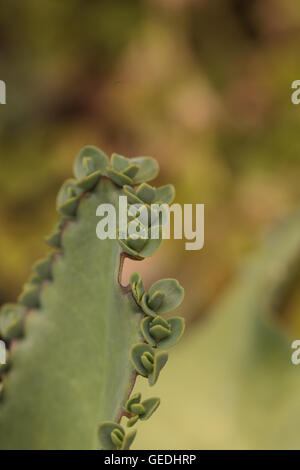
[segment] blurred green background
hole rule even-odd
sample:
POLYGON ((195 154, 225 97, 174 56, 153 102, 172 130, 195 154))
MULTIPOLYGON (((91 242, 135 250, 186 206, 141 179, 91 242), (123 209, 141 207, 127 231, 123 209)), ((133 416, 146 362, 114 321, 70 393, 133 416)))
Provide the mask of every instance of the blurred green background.
POLYGON ((291 365, 289 345, 276 347, 280 329, 288 330, 294 339, 300 332, 299 259, 300 255, 299 204, 300 187, 299 130, 300 107, 291 104, 291 83, 300 77, 299 45, 300 35, 300 4, 295 0, 73 0, 66 2, 51 0, 22 2, 11 0, 0 13, 0 78, 7 84, 7 104, 0 107, 0 255, 0 303, 14 300, 29 274, 32 263, 48 251, 42 239, 52 230, 56 217, 54 201, 60 185, 71 173, 74 157, 84 144, 96 144, 109 154, 114 151, 127 156, 149 155, 158 159, 161 169, 155 185, 173 183, 177 190, 176 203, 205 203, 205 248, 198 252, 184 250, 184 241, 165 241, 162 249, 149 260, 139 264, 127 263, 125 275, 138 268, 147 284, 161 277, 177 277, 185 287, 186 299, 179 311, 187 320, 187 332, 181 345, 171 353, 170 365, 164 372, 158 388, 163 404, 150 423, 141 425, 136 448, 218 448, 300 447, 300 440, 290 424, 300 417, 296 394, 299 372, 291 365), (255 323, 260 316, 279 320, 274 339, 266 341, 270 347, 254 347, 255 338, 261 335, 266 325, 253 327, 239 322, 247 318, 255 323), (273 226, 279 234, 278 241, 261 243, 273 226), (279 277, 266 295, 270 270, 279 277), (240 268, 249 257, 255 259, 253 268, 240 268), (223 362, 212 354, 217 347, 223 348, 223 362), (215 320, 208 331, 203 324, 211 315, 215 320), (270 398, 279 387, 283 388, 270 406, 270 398), (248 407, 248 395, 253 401, 245 417, 241 411, 248 407), (275 228, 285 218, 287 226, 275 228), (281 308, 273 308, 273 296, 281 308), (291 251, 283 250, 286 243, 291 251))

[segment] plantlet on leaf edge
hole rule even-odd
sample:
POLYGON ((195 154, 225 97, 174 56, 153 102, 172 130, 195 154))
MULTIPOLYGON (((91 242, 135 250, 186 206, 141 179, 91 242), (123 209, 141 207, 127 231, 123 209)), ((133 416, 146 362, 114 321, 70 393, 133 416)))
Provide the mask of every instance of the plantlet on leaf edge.
POLYGON ((159 315, 177 307, 183 299, 183 288, 173 279, 158 280, 146 293, 140 275, 132 274, 130 285, 125 287, 121 284, 122 268, 125 257, 140 260, 152 255, 160 245, 161 240, 149 240, 144 246, 121 240, 98 241, 93 230, 95 208, 102 200, 116 203, 120 194, 131 194, 133 204, 138 200, 148 203, 153 201, 172 202, 175 189, 170 185, 155 189, 147 183, 158 174, 158 164, 149 157, 126 158, 116 154, 109 160, 105 153, 93 146, 86 146, 79 153, 74 166, 75 179, 69 180, 63 185, 57 198, 57 209, 61 217, 54 231, 47 241, 57 252, 34 264, 34 272, 19 298, 18 303, 3 306, 0 316, 0 333, 9 347, 9 366, 1 367, 0 374, 1 399, 0 408, 0 449, 83 448, 128 449, 135 438, 135 431, 126 434, 119 422, 127 414, 129 426, 149 418, 159 405, 159 398, 150 398, 141 402, 130 397, 137 374, 147 377, 150 385, 155 384, 169 356, 160 348, 172 345, 181 337, 184 327, 183 319, 173 318, 164 321, 159 315), (83 352, 77 348, 80 343, 83 352))

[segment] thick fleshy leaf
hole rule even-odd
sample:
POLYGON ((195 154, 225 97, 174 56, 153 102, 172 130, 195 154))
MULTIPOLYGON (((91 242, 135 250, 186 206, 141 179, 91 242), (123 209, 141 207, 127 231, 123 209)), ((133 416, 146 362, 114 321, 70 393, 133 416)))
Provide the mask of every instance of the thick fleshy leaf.
POLYGON ((159 166, 157 162, 157 161, 150 157, 138 157, 130 159, 130 162, 139 166, 139 170, 135 177, 133 178, 134 182, 135 185, 140 183, 147 182, 155 178, 157 175, 159 171, 159 166))
POLYGON ((123 440, 123 441, 122 445, 121 450, 129 450, 136 436, 137 431, 135 430, 126 434, 123 440))
POLYGON ((28 284, 40 285, 40 287, 43 281, 43 279, 38 275, 36 273, 32 273, 30 277, 29 278, 28 284))
POLYGON ((150 374, 143 364, 141 359, 142 355, 143 355, 148 352, 149 353, 154 357, 155 352, 154 351, 152 347, 146 344, 142 343, 138 343, 131 348, 130 358, 132 363, 136 370, 140 375, 147 376, 150 374))
POLYGON ((27 283, 29 284, 24 285, 23 291, 21 295, 19 296, 18 301, 20 303, 26 307, 30 308, 34 308, 39 306, 40 301, 39 296, 40 298, 40 285, 27 283))
POLYGON ((141 226, 148 232, 148 228, 151 222, 151 218, 149 213, 150 209, 151 208, 144 203, 142 204, 133 204, 129 205, 128 210, 128 217, 130 221, 135 221, 141 226))
POLYGON ((106 175, 106 170, 109 164, 109 159, 107 155, 101 150, 94 146, 84 146, 80 152, 77 157, 74 164, 74 173, 75 177, 79 180, 84 180, 93 173, 97 171, 97 178, 101 174, 106 175))
POLYGON ((131 405, 131 409, 132 413, 139 415, 143 414, 145 413, 145 409, 142 404, 138 403, 139 404, 133 404, 131 405))
POLYGON ((111 157, 111 164, 113 168, 116 172, 118 172, 122 173, 132 165, 131 160, 121 155, 114 153, 113 153, 111 157))
MULTIPOLYGON (((145 258, 151 256, 156 251, 157 251, 160 246, 162 242, 162 238, 156 239, 148 239, 144 245, 145 246, 141 249, 137 250, 133 248, 134 247, 128 245, 128 243, 119 237, 121 233, 117 232, 117 239, 122 248, 123 252, 127 253, 133 257, 139 259, 145 258)), ((161 227, 159 227, 159 232, 161 238, 161 234, 162 230, 161 227)))
POLYGON ((141 302, 141 306, 143 310, 143 312, 147 315, 151 316, 152 317, 156 317, 157 315, 155 311, 151 309, 150 308, 148 304, 149 298, 149 294, 146 292, 145 292, 142 298, 141 302))
POLYGON ((129 205, 130 204, 143 204, 143 201, 139 198, 138 198, 134 189, 130 186, 125 184, 123 187, 123 191, 125 196, 126 194, 129 205))
POLYGON ((57 196, 57 200, 56 205, 57 205, 57 209, 61 214, 69 216, 73 216, 76 212, 77 207, 79 198, 83 192, 77 185, 75 180, 69 178, 62 186, 57 196))
MULTIPOLYGON (((77 158, 75 169, 76 180, 68 181, 58 195, 58 210, 63 216, 48 242, 61 249, 59 253, 37 264, 33 273, 19 300, 31 310, 26 317, 23 340, 12 342, 10 372, 5 375, 5 398, 0 409, 0 448, 39 449, 43 448, 68 449, 82 449, 95 448, 97 441, 97 422, 104 420, 98 431, 106 449, 129 449, 136 432, 125 434, 122 426, 109 420, 119 420, 124 413, 124 405, 136 373, 130 363, 130 353, 132 345, 141 340, 140 323, 141 315, 128 288, 124 288, 117 282, 121 276, 123 257, 118 243, 114 240, 99 240, 95 237, 96 209, 101 204, 111 203, 118 209, 119 196, 124 193, 115 185, 136 185, 141 178, 145 181, 156 174, 155 161, 146 157, 138 158, 136 162, 119 156, 113 158, 114 167, 109 166, 107 157, 96 148, 86 147, 77 158), (40 432, 41 419, 47 423, 40 432), (102 178, 103 174, 112 178, 102 178)), ((143 351, 140 360, 150 384, 154 384, 168 356, 142 343, 143 351)), ((141 236, 132 236, 128 243, 133 243, 136 259, 152 254, 161 242, 161 227, 158 227, 159 240, 146 240, 146 244, 139 244, 141 236)), ((139 395, 131 401, 131 414, 124 414, 134 422, 133 414, 147 418, 157 406, 157 401, 146 400, 144 406, 139 395)), ((142 183, 138 194, 149 203, 155 198, 155 189, 142 183)), ((133 289, 139 302, 145 292, 140 278, 136 279, 133 289)), ((151 298, 151 302, 157 309, 165 293, 155 292, 151 298)), ((10 335, 15 325, 9 325, 10 335)))
POLYGON ((120 448, 122 444, 124 436, 123 432, 122 432, 118 429, 116 429, 111 432, 111 439, 113 443, 116 447, 116 448, 120 448))
POLYGON ((157 316, 153 319, 151 319, 151 327, 157 326, 161 326, 168 329, 170 327, 168 322, 169 321, 160 316, 157 316))
POLYGON ((157 382, 160 373, 162 369, 165 365, 168 359, 168 355, 166 352, 162 351, 156 353, 154 359, 154 367, 148 378, 149 385, 152 386, 157 382))
POLYGON ((131 427, 135 425, 139 419, 139 417, 140 416, 136 415, 134 416, 127 421, 127 427, 131 427))
POLYGON ((142 257, 140 257, 138 252, 126 244, 126 241, 118 237, 120 236, 119 232, 117 232, 117 239, 121 247, 122 251, 123 252, 128 254, 131 258, 136 259, 142 259, 142 257))
POLYGON ((39 261, 34 264, 33 269, 39 278, 40 280, 51 279, 52 277, 52 262, 53 264, 52 256, 49 256, 39 261))
POLYGON ((136 192, 137 197, 147 204, 151 204, 155 198, 156 193, 155 188, 154 188, 146 183, 142 183, 137 189, 136 192))
POLYGON ((171 204, 173 201, 175 197, 175 189, 173 185, 171 184, 167 184, 169 185, 162 186, 156 189, 155 202, 158 203, 162 203, 171 204))
MULTIPOLYGON (((154 347, 158 346, 157 345, 157 340, 151 335, 150 330, 150 326, 153 321, 153 319, 151 316, 147 316, 141 320, 141 331, 147 343, 154 347)), ((168 335, 170 334, 169 330, 169 326, 167 322, 166 321, 167 327, 168 335)), ((155 317, 158 318, 160 317, 155 317)))
POLYGON ((164 339, 169 336, 170 336, 170 329, 168 328, 166 328, 161 325, 156 325, 150 328, 150 330, 151 335, 155 338, 156 343, 159 343, 164 339))
POLYGON ((140 237, 136 235, 131 235, 126 241, 126 243, 129 247, 138 252, 140 252, 147 243, 147 239, 140 237))
POLYGON ((98 183, 99 179, 103 174, 103 172, 99 170, 94 172, 88 176, 78 181, 77 184, 78 187, 85 191, 88 191, 95 187, 96 184, 98 183))
POLYGON ((116 184, 121 187, 125 185, 132 185, 134 184, 132 179, 124 174, 113 169, 108 169, 107 172, 108 175, 112 181, 116 184))
POLYGON ((148 420, 153 414, 159 406, 160 404, 160 399, 156 397, 152 397, 154 398, 150 398, 143 401, 142 404, 145 410, 145 413, 139 417, 143 421, 148 420))
POLYGON ((135 372, 130 362, 130 350, 132 345, 140 341, 140 313, 131 295, 125 295, 114 274, 118 272, 120 260, 120 248, 116 240, 98 240, 95 233, 95 213, 100 203, 110 203, 116 206, 121 191, 108 179, 102 178, 92 192, 84 195, 79 205, 76 219, 68 222, 61 235, 62 255, 54 257, 52 267, 53 280, 45 284, 40 293, 40 308, 30 311, 26 319, 24 339, 16 342, 12 350, 11 369, 5 378, 5 397, 0 408, 0 448, 45 449, 95 449, 97 424, 101 421, 114 420, 122 411, 135 372), (43 429, 43 433, 39 433, 41 420, 48 423, 43 429))
POLYGON ((76 212, 78 205, 78 198, 76 197, 72 197, 60 206, 58 210, 59 210, 60 213, 65 215, 72 216, 76 214, 76 212))
POLYGON ((144 247, 139 253, 139 257, 140 256, 144 258, 152 256, 159 248, 162 242, 162 237, 161 239, 162 233, 162 227, 160 227, 158 228, 159 234, 159 238, 157 239, 153 239, 149 238, 148 241, 144 247))
POLYGON ((60 215, 60 220, 56 223, 55 227, 50 235, 46 237, 45 238, 46 243, 50 246, 54 248, 62 248, 62 231, 66 224, 71 220, 69 216, 60 215))
POLYGON ((140 168, 136 165, 131 165, 125 169, 124 172, 125 175, 131 177, 129 178, 134 178, 134 177, 137 173, 139 169, 140 168))
POLYGON ((151 309, 155 311, 157 311, 161 305, 164 300, 165 296, 165 293, 162 291, 157 290, 154 293, 150 298, 149 296, 148 304, 151 309))
MULTIPOLYGON (((157 344, 157 347, 160 348, 165 349, 170 347, 176 344, 181 338, 184 332, 185 328, 185 322, 183 318, 181 317, 175 317, 168 319, 168 321, 170 328, 170 335, 166 336, 166 337, 161 339, 157 344)), ((152 330, 150 327, 150 334, 155 334, 152 330)))
POLYGON ((159 307, 156 311, 157 314, 160 314, 168 312, 174 309, 180 305, 183 299, 184 295, 184 290, 177 280, 173 279, 163 279, 158 281, 153 284, 149 290, 149 299, 158 291, 162 291, 165 295, 164 299, 159 307))
POLYGON ((72 199, 77 198, 82 194, 82 190, 77 186, 76 181, 77 180, 72 179, 68 179, 62 186, 58 193, 56 201, 56 206, 58 210, 59 210, 62 205, 72 199))
POLYGON ((118 446, 113 442, 111 434, 116 430, 118 430, 124 437, 125 433, 124 430, 122 426, 114 422, 108 421, 107 421, 100 423, 98 426, 98 431, 97 431, 100 448, 104 450, 115 450, 118 446))
POLYGON ((149 374, 153 371, 154 365, 154 355, 150 353, 146 352, 141 356, 141 361, 143 365, 149 374))
POLYGON ((163 349, 169 348, 178 342, 184 333, 185 323, 183 317, 175 317, 165 320, 163 318, 156 316, 155 318, 147 317, 141 320, 141 330, 143 335, 145 339, 150 345, 163 349))
POLYGON ((23 330, 23 323, 26 313, 26 309, 20 305, 16 304, 7 304, 1 309, 0 316, 0 334, 4 339, 9 340, 17 337, 21 335, 23 330))
POLYGON ((57 228, 55 228, 51 234, 49 236, 45 237, 45 240, 48 245, 53 248, 61 248, 61 230, 57 228))
POLYGON ((132 404, 136 404, 140 403, 141 397, 141 393, 137 393, 133 395, 127 400, 125 407, 125 409, 127 412, 131 412, 131 406, 132 404))
POLYGON ((139 273, 133 273, 130 278, 130 283, 134 297, 139 304, 145 291, 144 288, 143 284, 142 279, 139 273))

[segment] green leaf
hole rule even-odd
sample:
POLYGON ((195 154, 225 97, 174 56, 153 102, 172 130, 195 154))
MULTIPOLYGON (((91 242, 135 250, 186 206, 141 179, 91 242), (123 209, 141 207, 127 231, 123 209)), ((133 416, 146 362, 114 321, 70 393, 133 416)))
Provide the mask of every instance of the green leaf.
POLYGON ((153 414, 156 411, 160 404, 160 399, 156 397, 154 398, 150 398, 143 401, 142 404, 145 410, 144 414, 140 416, 140 419, 143 421, 148 420, 153 414))
MULTIPOLYGON (((157 345, 157 340, 150 332, 150 327, 153 321, 153 319, 151 316, 147 316, 141 320, 141 331, 147 343, 154 347, 158 346, 157 345)), ((165 332, 166 336, 170 336, 170 330, 168 322, 167 322, 163 325, 162 326, 160 322, 155 326, 161 326, 165 332)), ((159 319, 159 321, 161 317, 155 317, 155 319, 159 319)))
POLYGON ((129 427, 133 426, 140 418, 143 421, 148 420, 152 415, 158 407, 160 403, 160 399, 156 397, 144 400, 140 405, 141 393, 134 395, 134 399, 129 399, 126 405, 126 410, 131 413, 136 414, 128 420, 127 425, 129 427))
POLYGON ((61 236, 62 222, 64 219, 63 217, 56 225, 54 229, 50 235, 46 237, 45 238, 46 243, 53 248, 61 248, 61 236))
MULTIPOLYGON (((138 274, 131 275, 131 288, 121 284, 124 255, 140 260, 154 253, 162 242, 161 226, 153 224, 159 239, 148 240, 150 229, 148 216, 151 201, 155 201, 156 189, 144 183, 157 174, 158 164, 147 156, 130 160, 114 153, 111 164, 106 155, 95 147, 87 146, 78 155, 74 168, 76 180, 69 180, 62 186, 57 198, 57 208, 61 218, 46 242, 60 251, 36 263, 29 281, 25 286, 17 304, 4 306, 0 318, 0 332, 7 341, 9 362, 0 366, 0 388, 5 390, 0 406, 0 449, 96 449, 100 447, 109 450, 129 450, 136 434, 135 430, 127 434, 119 423, 123 415, 129 418, 128 426, 132 426, 139 418, 147 420, 159 405, 159 398, 142 401, 140 393, 128 398, 128 391, 132 390, 138 371, 146 376, 150 385, 154 385, 168 358, 167 354, 141 342, 140 322, 142 315, 138 310, 145 292, 141 278, 138 274), (144 215, 144 225, 137 235, 133 234, 124 242, 107 239, 100 241, 96 235, 96 210, 100 204, 114 204, 118 217, 119 197, 125 193, 135 200, 145 202, 138 214, 139 220, 144 215), (142 183, 136 191, 129 187, 142 183), (124 192, 116 186, 125 186, 124 192)), ((162 319, 151 324, 149 331, 161 342, 165 337, 161 330, 167 329, 162 319)), ((165 302, 165 292, 155 291, 148 299, 152 307, 158 310, 165 302)), ((128 224, 137 224, 137 218, 128 224)))
POLYGON ((144 313, 152 317, 156 317, 157 315, 155 311, 150 308, 148 304, 149 302, 149 294, 146 292, 145 292, 141 300, 141 304, 140 304, 142 308, 144 313))
POLYGON ((122 444, 124 437, 124 433, 118 429, 114 429, 111 433, 111 437, 112 443, 117 447, 115 448, 120 448, 122 444))
POLYGON ((127 412, 131 412, 131 405, 134 404, 140 403, 141 397, 141 393, 137 393, 133 395, 132 394, 132 398, 131 396, 126 403, 125 408, 125 409, 127 412))
POLYGON ((39 261, 34 264, 33 269, 39 278, 41 280, 50 279, 48 280, 52 279, 52 262, 53 264, 52 256, 49 256, 39 261))
POLYGON ((11 304, 7 304, 1 309, 0 318, 0 334, 4 339, 9 340, 16 338, 22 334, 24 317, 25 317, 26 309, 19 305, 11 304))
POLYGON ((121 450, 129 450, 136 436, 137 431, 135 430, 126 434, 123 440, 123 444, 122 445, 121 450))
POLYGON ((149 298, 148 302, 149 306, 152 310, 157 311, 162 304, 162 301, 163 303, 165 297, 165 293, 162 291, 155 291, 153 295, 149 298))
POLYGON ((98 438, 100 445, 101 449, 106 450, 129 450, 131 445, 136 437, 136 430, 132 431, 126 434, 122 426, 118 424, 113 422, 108 421, 101 423, 98 427, 98 438))
POLYGON ((125 196, 127 196, 129 205, 130 204, 143 204, 143 201, 139 198, 138 198, 134 189, 130 186, 125 184, 123 187, 123 191, 125 196))
MULTIPOLYGON (((157 343, 157 347, 165 349, 175 345, 180 340, 183 335, 185 328, 185 322, 183 318, 181 317, 174 317, 167 320, 170 327, 170 335, 164 338, 162 336, 162 339, 157 343)), ((154 333, 150 327, 150 333, 155 335, 156 338, 160 336, 154 333)))
MULTIPOLYGON (((84 185, 83 181, 87 181, 89 176, 95 172, 97 173, 97 180, 100 174, 106 175, 106 170, 109 164, 109 159, 105 153, 101 150, 94 146, 89 145, 82 148, 77 157, 74 164, 74 173, 75 177, 79 180, 83 180, 81 185, 85 186, 84 185), (88 158, 88 163, 86 166, 84 160, 88 158)), ((88 189, 88 187, 84 187, 84 189, 88 189)))
POLYGON ((140 302, 145 291, 144 288, 143 284, 142 279, 139 273, 133 273, 130 278, 130 283, 132 290, 134 296, 138 304, 140 302))
MULTIPOLYGON (((98 429, 98 437, 100 445, 100 447, 104 450, 114 450, 118 448, 118 445, 116 445, 115 441, 112 437, 112 433, 117 430, 123 437, 124 438, 125 433, 121 425, 118 424, 114 422, 106 421, 99 424, 98 429)), ((122 440, 120 444, 121 446, 122 442, 122 440)))
POLYGON ((119 237, 119 233, 117 233, 117 239, 121 247, 123 252, 128 254, 137 259, 140 259, 152 256, 156 252, 160 246, 162 242, 161 236, 163 228, 159 227, 159 237, 161 238, 155 239, 148 239, 144 244, 142 241, 135 244, 131 239, 129 246, 128 242, 120 238, 119 237), (137 249, 134 248, 135 245, 137 249))
POLYGON ((144 343, 140 343, 133 346, 131 350, 131 361, 138 373, 143 376, 148 377, 149 385, 151 386, 155 384, 157 380, 162 369, 166 363, 168 359, 168 354, 163 351, 159 352, 155 351, 152 347, 144 343))
POLYGON ((168 348, 176 344, 180 339, 184 333, 185 325, 184 319, 181 317, 174 317, 167 320, 157 316, 153 318, 149 316, 141 320, 141 330, 143 335, 145 339, 150 345, 163 349, 168 348))
POLYGON ((168 312, 174 309, 180 305, 183 299, 184 295, 184 290, 177 280, 173 279, 163 279, 158 281, 153 284, 149 290, 149 300, 153 297, 156 292, 163 292, 165 296, 161 304, 156 311, 157 314, 160 314, 168 312))
POLYGON ((125 175, 130 177, 131 178, 135 178, 133 177, 137 174, 139 167, 136 165, 131 165, 125 169, 124 172, 125 175))
POLYGON ((121 187, 124 185, 133 185, 133 180, 128 176, 120 172, 118 172, 112 169, 108 169, 107 171, 108 175, 112 181, 116 184, 121 187))
POLYGON ((148 241, 144 247, 139 253, 139 256, 143 258, 149 257, 153 255, 159 248, 162 242, 162 226, 158 227, 159 237, 158 239, 153 239, 149 238, 148 241))
POLYGON ((123 156, 113 153, 111 157, 111 162, 113 169, 117 172, 118 172, 122 173, 131 166, 131 160, 123 156))
POLYGON ((127 421, 127 427, 131 427, 135 425, 139 419, 139 417, 140 416, 136 415, 134 416, 127 421))
POLYGON ((153 373, 154 363, 154 355, 151 354, 146 352, 141 357, 141 361, 143 365, 147 371, 147 377, 152 371, 153 373))
POLYGON ((148 352, 149 353, 154 357, 155 352, 154 351, 152 347, 148 345, 143 343, 139 343, 139 344, 134 345, 131 350, 131 361, 133 365, 139 374, 143 376, 147 377, 149 374, 148 370, 145 367, 141 359, 144 353, 148 352))
POLYGON ((166 352, 162 351, 156 353, 154 359, 154 365, 153 370, 148 377, 149 385, 152 386, 157 382, 159 375, 162 369, 165 365, 168 359, 168 355, 166 352))
POLYGON ((57 210, 62 214, 67 216, 71 216, 75 215, 77 208, 79 199, 83 191, 76 185, 76 180, 68 179, 62 186, 58 194, 57 199, 57 210))
POLYGON ((170 204, 172 203, 175 197, 175 189, 173 185, 171 184, 167 184, 169 185, 162 186, 156 189, 156 191, 155 202, 163 204, 163 203, 170 204))
POLYGON ((77 186, 83 190, 86 191, 88 191, 95 187, 96 184, 98 183, 99 179, 103 174, 104 173, 100 171, 96 171, 94 172, 85 178, 82 179, 77 182, 77 186))
POLYGON ((40 302, 40 285, 38 285, 29 283, 24 285, 23 291, 21 295, 19 296, 18 301, 20 303, 24 306, 30 308, 35 308, 39 306, 40 302))
MULTIPOLYGON (((0 406, 0 449, 92 449, 97 447, 96 429, 99 421, 115 420, 122 410, 126 400, 129 386, 134 378, 134 370, 130 362, 130 350, 132 345, 140 341, 140 323, 141 315, 137 314, 137 307, 131 296, 125 295, 116 281, 120 259, 120 249, 116 240, 99 240, 96 236, 96 209, 100 203, 113 203, 116 207, 120 191, 108 179, 101 179, 93 192, 84 195, 80 203, 76 217, 65 226, 61 241, 63 255, 55 257, 52 264, 53 280, 44 285, 39 295, 39 288, 29 286, 34 292, 34 300, 39 299, 40 309, 30 312, 26 320, 24 338, 14 346, 11 359, 12 367, 5 380, 5 399, 0 406)), ((27 289, 22 300, 32 307, 27 289)))
POLYGON ((145 183, 142 183, 137 189, 136 193, 137 197, 143 201, 144 203, 151 204, 155 198, 156 193, 155 188, 145 183))
POLYGON ((150 212, 151 211, 150 207, 146 205, 143 202, 142 206, 141 204, 128 205, 128 218, 130 221, 129 223, 134 221, 144 228, 147 232, 147 237, 148 235, 148 227, 152 224, 150 212))
POLYGON ((159 166, 157 162, 157 161, 150 157, 138 157, 130 159, 131 164, 135 164, 139 167, 139 171, 133 179, 135 185, 138 184, 142 183, 147 182, 155 178, 158 174, 159 170, 159 166))
POLYGON ((132 404, 131 407, 131 412, 135 414, 140 415, 145 413, 145 409, 142 404, 132 404))

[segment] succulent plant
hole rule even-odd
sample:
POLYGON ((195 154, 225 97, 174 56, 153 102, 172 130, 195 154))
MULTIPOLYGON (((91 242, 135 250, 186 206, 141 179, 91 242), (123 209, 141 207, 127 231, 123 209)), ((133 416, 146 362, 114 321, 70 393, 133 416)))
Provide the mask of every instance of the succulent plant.
POLYGON ((183 334, 185 326, 184 321, 182 317, 174 317, 169 319, 165 319, 159 316, 152 318, 150 315, 141 320, 141 330, 144 337, 148 344, 158 348, 167 348, 172 346, 178 342, 183 334))
MULTIPOLYGON (((130 286, 124 286, 122 282, 122 269, 126 256, 139 261, 155 252, 161 243, 160 228, 158 239, 122 238, 99 240, 96 235, 96 210, 99 205, 109 203, 118 211, 119 196, 128 196, 128 223, 134 223, 133 204, 142 203, 147 208, 152 202, 166 204, 174 199, 174 188, 170 184, 156 189, 147 183, 159 173, 156 161, 149 157, 126 158, 114 153, 110 160, 104 152, 92 146, 85 146, 79 154, 74 165, 74 178, 66 181, 59 192, 57 199, 58 223, 46 241, 54 250, 45 258, 34 265, 32 274, 16 303, 2 306, 0 317, 0 334, 8 349, 8 362, 0 367, 0 449, 129 449, 137 431, 125 432, 120 420, 127 417, 129 427, 150 417, 159 405, 159 398, 148 398, 142 401, 139 393, 131 396, 138 373, 147 378, 151 386, 155 383, 168 358, 167 353, 161 348, 171 346, 182 336, 185 321, 177 317, 164 320, 160 315, 178 306, 183 298, 183 288, 173 279, 158 280, 146 292, 140 274, 134 273, 131 277, 130 286)), ((148 220, 143 229, 149 232, 152 222, 148 220)))
POLYGON ((168 359, 168 354, 163 351, 157 351, 147 344, 142 343, 138 343, 132 347, 131 352, 131 361, 137 372, 141 375, 148 378, 149 384, 150 386, 154 385, 157 381, 160 373, 162 369, 165 365, 168 359))
POLYGON ((127 426, 130 427, 134 425, 139 419, 143 421, 149 419, 158 407, 160 403, 160 399, 156 397, 147 399, 141 402, 141 393, 137 393, 130 397, 125 406, 125 410, 128 418, 127 426))

